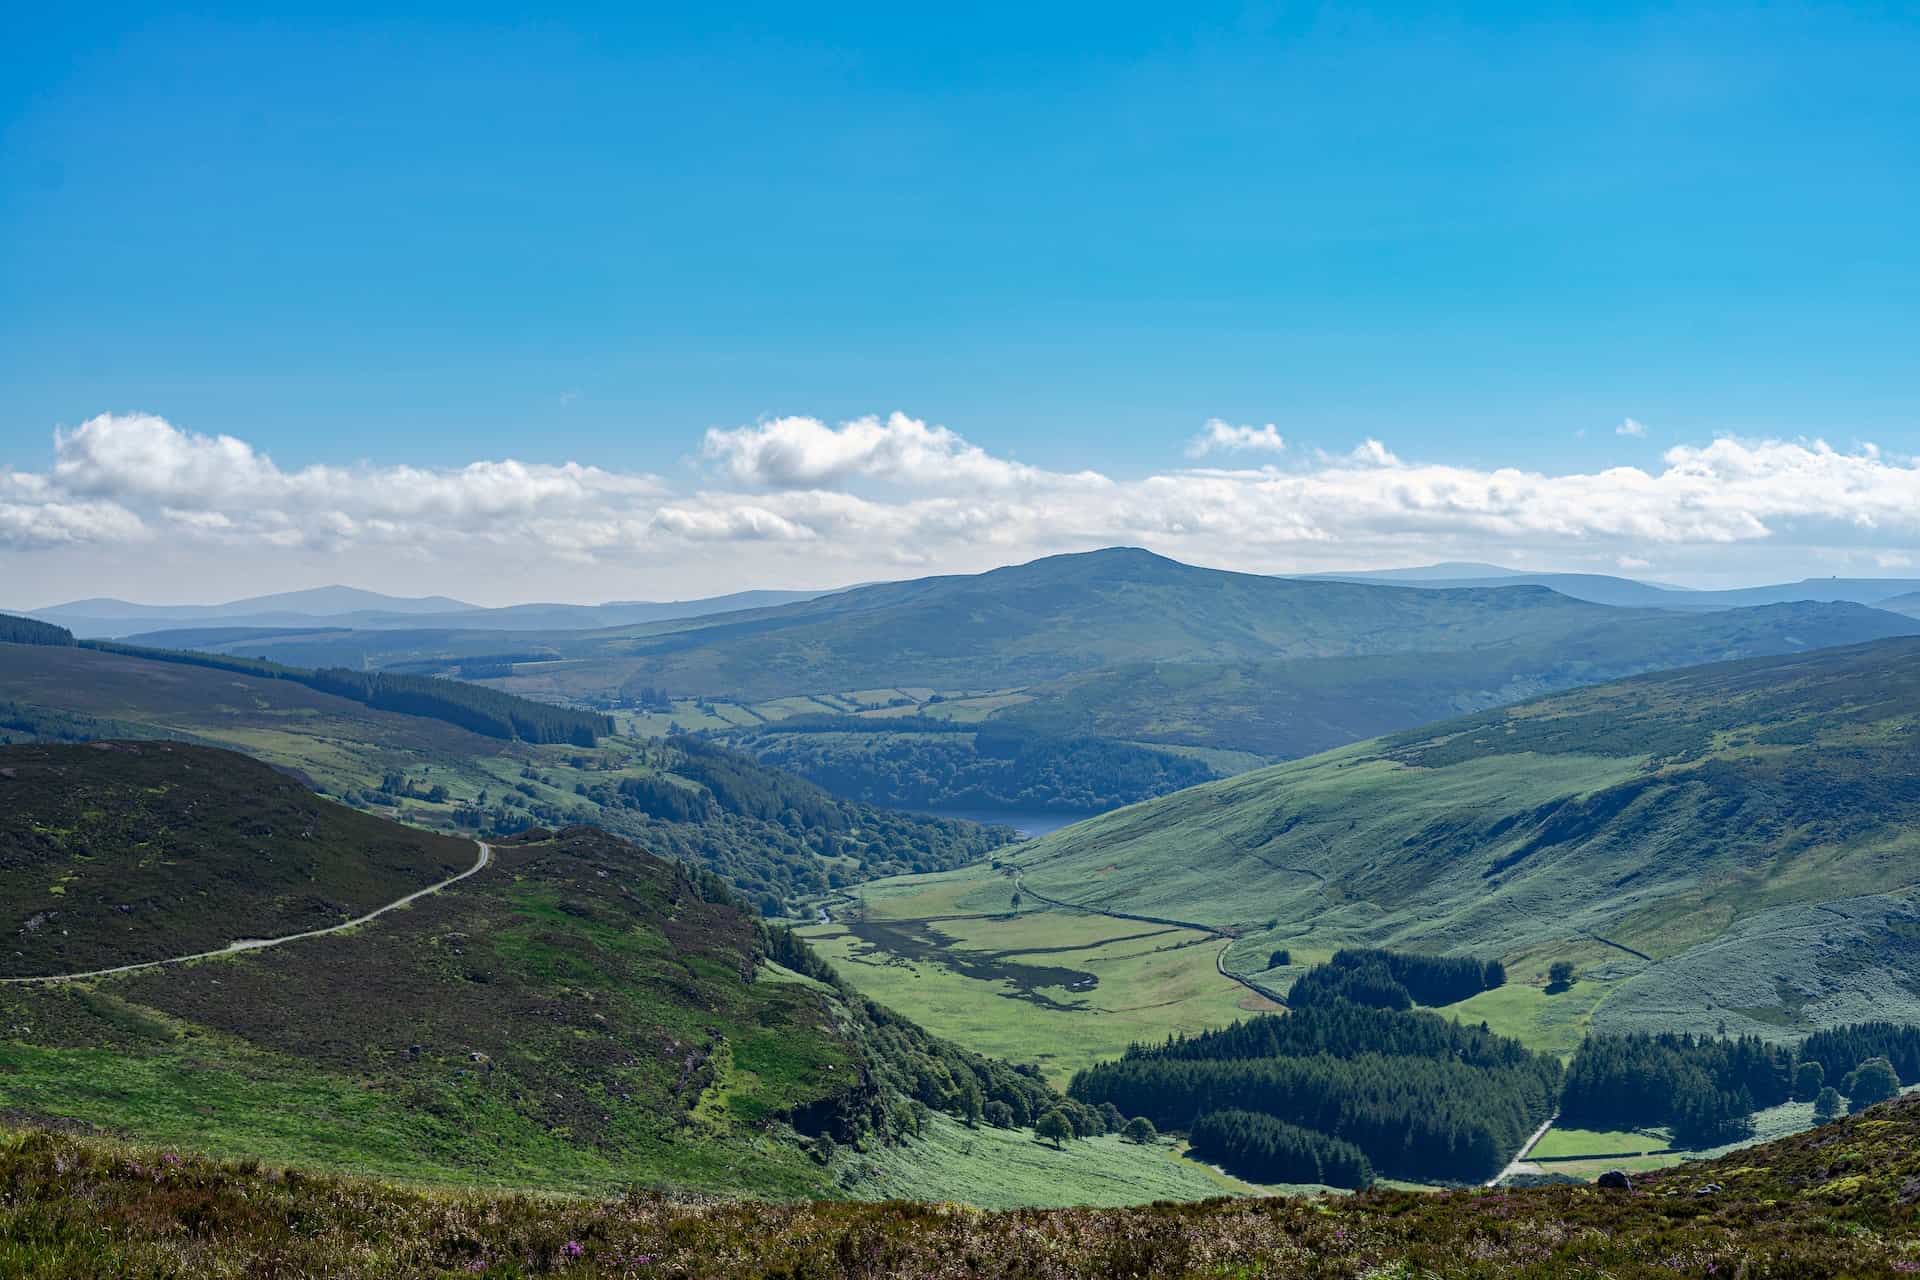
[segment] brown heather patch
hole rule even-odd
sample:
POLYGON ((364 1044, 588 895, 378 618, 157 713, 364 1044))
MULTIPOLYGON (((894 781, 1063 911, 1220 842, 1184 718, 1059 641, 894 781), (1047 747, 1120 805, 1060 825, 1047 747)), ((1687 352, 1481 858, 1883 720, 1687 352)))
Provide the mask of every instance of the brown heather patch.
MULTIPOLYGON (((356 933, 350 946, 325 937, 210 964, 136 975, 112 988, 127 1003, 375 1087, 427 1094, 451 1081, 471 1081, 542 1125, 592 1145, 619 1145, 613 1111, 645 1114, 650 1125, 676 1125, 712 1080, 706 1062, 714 1042, 764 1026, 780 1027, 795 1047, 836 1061, 841 1056, 819 997, 800 987, 742 983, 752 973, 753 922, 734 907, 704 901, 676 867, 590 828, 573 828, 540 843, 500 843, 489 871, 356 933)), ((785 1103, 811 1102, 825 1090, 809 1088, 785 1103)))
POLYGON ((688 1202, 636 1194, 614 1202, 417 1193, 363 1180, 319 1178, 126 1148, 41 1130, 15 1130, 0 1139, 0 1274, 39 1277, 265 1277, 512 1276, 738 1278, 916 1277, 1071 1280, 1088 1277, 1608 1277, 1703 1276, 1761 1279, 1901 1275, 1920 1270, 1920 1103, 1894 1103, 1794 1138, 1644 1178, 1631 1195, 1576 1187, 1438 1193, 1374 1192, 1339 1200, 1276 1200, 992 1214, 946 1204, 688 1202), (1710 1196, 1693 1193, 1710 1182, 1724 1188, 1710 1196))
POLYGON ((83 745, 35 744, 0 749, 0 976, 42 976, 96 969, 218 949, 239 938, 273 937, 332 926, 471 867, 477 853, 474 842, 388 823, 317 796, 308 787, 261 762, 225 751, 171 742, 94 742, 83 745))

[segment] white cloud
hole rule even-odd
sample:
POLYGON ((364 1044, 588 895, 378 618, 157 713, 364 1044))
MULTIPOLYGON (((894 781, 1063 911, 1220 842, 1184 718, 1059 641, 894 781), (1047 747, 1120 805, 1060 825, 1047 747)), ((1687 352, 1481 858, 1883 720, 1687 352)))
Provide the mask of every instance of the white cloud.
POLYGON ((265 525, 284 540, 288 526, 340 537, 366 521, 368 532, 402 531, 405 522, 423 522, 448 532, 472 532, 491 522, 528 517, 544 510, 663 495, 665 491, 656 476, 619 474, 577 464, 528 464, 513 460, 475 462, 456 468, 311 466, 289 473, 244 441, 228 435, 208 436, 186 431, 154 415, 95 416, 73 430, 55 432, 52 471, 37 480, 51 491, 159 508, 174 522, 201 528, 257 529, 265 525))
MULTIPOLYGON (((1667 449, 1658 467, 1554 472, 1405 460, 1380 442, 1253 467, 1188 467, 1130 478, 1048 471, 994 455, 945 428, 898 414, 829 426, 813 418, 784 418, 706 434, 716 485, 674 490, 655 477, 580 464, 494 459, 447 467, 366 464, 285 469, 240 437, 197 435, 151 415, 99 416, 57 436, 45 471, 0 470, 0 549, 15 580, 24 564, 119 568, 111 549, 140 543, 152 548, 127 564, 267 565, 312 556, 375 566, 468 566, 475 594, 525 598, 550 594, 555 566, 580 566, 581 594, 608 597, 640 588, 608 585, 607 567, 671 577, 677 592, 886 576, 889 572, 981 568, 1055 551, 1132 542, 1190 560, 1277 572, 1462 558, 1544 563, 1586 559, 1642 569, 1652 547, 1670 577, 1698 563, 1721 573, 1732 547, 1770 548, 1753 559, 1763 576, 1788 576, 1780 561, 1897 568, 1920 535, 1920 466, 1866 445, 1839 452, 1821 440, 1719 440, 1667 449)), ((416 587, 459 588, 430 574, 416 587)))
POLYGON ((951 430, 894 412, 884 420, 870 415, 834 427, 812 417, 785 417, 733 429, 710 429, 705 436, 703 453, 722 464, 727 474, 737 483, 778 489, 831 488, 862 479, 911 487, 1004 489, 1019 486, 1106 483, 1096 472, 1054 473, 990 455, 951 430))
POLYGON ((1615 558, 1615 566, 1623 570, 1639 570, 1651 567, 1651 561, 1635 556, 1622 554, 1615 558))
POLYGON ((1286 442, 1272 422, 1256 427, 1249 425, 1233 425, 1217 418, 1207 420, 1202 429, 1187 445, 1186 456, 1197 460, 1216 452, 1241 452, 1252 451, 1281 452, 1286 449, 1286 442))
POLYGON ((803 541, 817 536, 812 529, 760 506, 738 505, 707 508, 664 507, 654 515, 653 525, 664 532, 697 541, 803 541))
POLYGON ((1350 452, 1348 458, 1351 462, 1362 465, 1381 467, 1399 467, 1400 459, 1377 440, 1368 438, 1350 452))
POLYGON ((1640 438, 1645 436, 1647 429, 1644 424, 1628 416, 1621 424, 1615 428, 1615 435, 1626 437, 1640 438))

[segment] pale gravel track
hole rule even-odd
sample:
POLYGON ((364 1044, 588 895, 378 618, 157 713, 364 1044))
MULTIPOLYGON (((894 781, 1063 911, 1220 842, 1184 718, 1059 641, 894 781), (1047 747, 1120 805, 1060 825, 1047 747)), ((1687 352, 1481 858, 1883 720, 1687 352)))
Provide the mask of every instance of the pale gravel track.
POLYGON ((480 854, 472 867, 453 876, 404 896, 363 915, 333 926, 270 939, 245 939, 236 941, 221 949, 89 971, 52 975, 0 978, 0 984, 12 985, 68 982, 117 975, 199 960, 216 958, 283 945, 287 943, 334 934, 369 922, 389 912, 441 891, 485 868, 491 862, 492 848, 486 842, 475 840, 480 854))
POLYGON ((1559 1113, 1557 1109, 1552 1116, 1535 1131, 1511 1161, 1498 1174, 1483 1185, 1490 1188, 1498 1185, 1501 1181, 1515 1173, 1526 1160, 1531 1152, 1559 1117, 1559 1113))

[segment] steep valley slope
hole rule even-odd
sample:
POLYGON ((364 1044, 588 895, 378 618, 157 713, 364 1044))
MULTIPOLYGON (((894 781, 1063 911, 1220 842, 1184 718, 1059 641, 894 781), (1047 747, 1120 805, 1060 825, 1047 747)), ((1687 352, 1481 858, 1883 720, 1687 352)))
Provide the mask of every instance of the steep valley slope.
POLYGON ((1226 965, 1258 976, 1277 947, 1315 955, 1352 942, 1506 958, 1516 977, 1541 981, 1549 959, 1571 958, 1594 979, 1577 998, 1601 1029, 1683 1029, 1774 1034, 1865 1016, 1920 1018, 1920 640, 1894 641, 1638 677, 1403 733, 1180 792, 1075 825, 1017 849, 979 897, 1003 901, 1009 879, 1036 894, 1100 911, 1189 922, 1238 934, 1226 965))
MULTIPOLYGON (((244 757, 190 745, 151 741, 0 747, 0 869, 20 893, 4 926, 17 941, 0 994, 0 1114, 198 1151, 427 1183, 605 1193, 638 1185, 780 1198, 957 1193, 991 1164, 1014 1171, 1038 1149, 1022 1127, 1063 1100, 1035 1076, 958 1048, 852 993, 786 932, 763 925, 717 878, 592 828, 537 829, 491 844, 491 859, 474 874, 346 931, 79 981, 22 980, 216 950, 233 940, 326 924, 440 881, 450 857, 470 868, 476 846, 348 811, 244 757), (978 1135, 960 1125, 970 1099, 1006 1105, 1014 1125, 978 1135)), ((1102 1137, 1083 1144, 1047 1179, 1002 1177, 985 1204, 1115 1202, 1211 1196, 1239 1187, 1199 1165, 1102 1137)))

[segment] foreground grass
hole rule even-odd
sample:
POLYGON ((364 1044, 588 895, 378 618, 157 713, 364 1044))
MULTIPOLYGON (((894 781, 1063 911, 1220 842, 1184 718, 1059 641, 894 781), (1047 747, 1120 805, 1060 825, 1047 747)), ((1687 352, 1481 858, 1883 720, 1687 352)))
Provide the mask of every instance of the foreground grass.
POLYGON ((28 1277, 417 1277, 562 1275, 572 1277, 1022 1277, 1039 1280, 1091 1277, 1636 1277, 1706 1275, 1768 1278, 1895 1275, 1920 1271, 1920 1107, 1902 1100, 1829 1126, 1715 1161, 1641 1176, 1630 1194, 1579 1187, 1433 1193, 1375 1191, 1340 1199, 1213 1200, 1204 1204, 992 1213, 950 1204, 686 1202, 641 1195, 598 1201, 473 1194, 422 1194, 367 1181, 301 1175, 29 1130, 0 1133, 0 1274, 28 1277))

